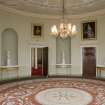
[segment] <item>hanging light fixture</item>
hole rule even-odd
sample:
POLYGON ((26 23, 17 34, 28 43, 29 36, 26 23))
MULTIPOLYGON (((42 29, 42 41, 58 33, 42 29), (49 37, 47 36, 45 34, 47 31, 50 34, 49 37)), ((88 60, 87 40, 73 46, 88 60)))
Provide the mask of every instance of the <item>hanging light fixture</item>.
POLYGON ((75 35, 76 33, 76 25, 72 25, 71 23, 67 23, 67 19, 66 21, 64 14, 65 14, 65 9, 64 5, 65 7, 64 1, 65 0, 63 0, 62 5, 62 19, 59 27, 58 29, 56 25, 54 25, 51 27, 51 31, 52 35, 54 35, 58 37, 58 36, 64 39, 68 37, 71 37, 75 35))

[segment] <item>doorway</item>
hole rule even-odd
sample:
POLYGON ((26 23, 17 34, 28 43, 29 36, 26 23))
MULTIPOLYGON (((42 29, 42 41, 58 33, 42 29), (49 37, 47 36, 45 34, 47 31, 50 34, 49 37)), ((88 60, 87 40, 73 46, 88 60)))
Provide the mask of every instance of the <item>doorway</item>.
POLYGON ((95 78, 96 76, 96 47, 83 47, 82 50, 82 60, 83 64, 82 62, 83 73, 83 77, 86 78, 95 78))
POLYGON ((31 75, 34 76, 47 76, 48 74, 48 47, 43 47, 41 48, 31 48, 31 75))

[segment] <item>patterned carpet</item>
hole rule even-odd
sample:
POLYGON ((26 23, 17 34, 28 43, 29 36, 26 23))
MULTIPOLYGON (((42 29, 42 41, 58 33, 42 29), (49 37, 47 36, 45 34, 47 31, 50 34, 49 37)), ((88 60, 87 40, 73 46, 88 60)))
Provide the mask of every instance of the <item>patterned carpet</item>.
POLYGON ((48 79, 42 79, 30 80, 19 82, 10 83, 2 85, 0 85, 0 105, 105 105, 105 82, 104 82, 97 80, 76 79, 67 78, 52 78, 48 79))

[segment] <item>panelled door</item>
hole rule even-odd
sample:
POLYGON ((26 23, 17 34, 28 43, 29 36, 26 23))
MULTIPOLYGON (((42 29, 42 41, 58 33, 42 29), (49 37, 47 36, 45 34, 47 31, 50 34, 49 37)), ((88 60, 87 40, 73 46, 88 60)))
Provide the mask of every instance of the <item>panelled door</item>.
POLYGON ((48 47, 44 47, 43 50, 43 75, 46 76, 48 75, 48 47))
POLYGON ((82 63, 83 67, 83 77, 86 78, 95 78, 96 76, 96 48, 94 47, 86 47, 82 48, 82 57, 83 65, 82 63))

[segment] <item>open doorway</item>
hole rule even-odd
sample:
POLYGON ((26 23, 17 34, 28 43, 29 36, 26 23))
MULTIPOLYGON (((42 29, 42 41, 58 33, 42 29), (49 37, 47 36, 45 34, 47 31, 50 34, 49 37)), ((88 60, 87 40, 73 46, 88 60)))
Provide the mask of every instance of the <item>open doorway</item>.
POLYGON ((40 48, 31 48, 31 75, 34 76, 47 76, 48 74, 48 47, 42 47, 40 48))

